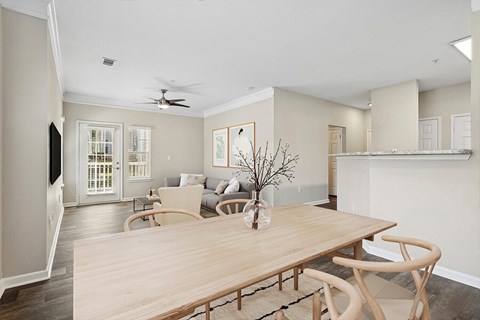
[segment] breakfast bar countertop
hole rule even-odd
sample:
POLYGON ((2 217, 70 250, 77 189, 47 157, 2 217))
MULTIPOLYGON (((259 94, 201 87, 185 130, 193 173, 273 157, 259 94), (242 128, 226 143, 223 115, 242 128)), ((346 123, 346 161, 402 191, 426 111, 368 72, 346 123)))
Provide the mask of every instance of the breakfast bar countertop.
POLYGON ((393 150, 383 151, 359 152, 354 152, 334 154, 329 154, 329 156, 334 157, 367 157, 371 159, 400 159, 423 160, 468 160, 472 154, 472 150, 468 149, 446 150, 403 150, 391 149, 393 150))

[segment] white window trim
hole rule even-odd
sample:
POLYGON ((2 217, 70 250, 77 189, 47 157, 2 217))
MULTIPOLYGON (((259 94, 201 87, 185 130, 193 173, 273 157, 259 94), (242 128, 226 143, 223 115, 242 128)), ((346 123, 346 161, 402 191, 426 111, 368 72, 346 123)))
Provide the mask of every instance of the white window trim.
MULTIPOLYGON (((151 157, 152 151, 151 147, 152 143, 152 131, 151 127, 137 126, 129 126, 127 130, 129 136, 129 134, 131 129, 136 130, 136 129, 140 129, 147 130, 149 134, 148 139, 148 168, 149 176, 135 177, 131 177, 128 172, 128 177, 127 181, 130 182, 137 182, 152 181, 152 174, 151 157)), ((128 149, 129 138, 128 136, 127 149, 127 153, 129 156, 130 151, 128 149)))

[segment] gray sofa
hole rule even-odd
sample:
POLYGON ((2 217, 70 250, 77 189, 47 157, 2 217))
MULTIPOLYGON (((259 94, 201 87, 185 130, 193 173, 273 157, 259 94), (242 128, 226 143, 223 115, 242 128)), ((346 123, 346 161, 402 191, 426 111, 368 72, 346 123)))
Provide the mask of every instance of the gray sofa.
MULTIPOLYGON (((218 203, 225 200, 234 199, 249 199, 251 198, 254 187, 252 183, 240 181, 240 188, 238 192, 217 195, 214 192, 218 184, 223 180, 230 180, 218 178, 208 177, 206 178, 205 187, 203 191, 201 204, 202 208, 215 212, 215 208, 218 203)), ((164 187, 178 187, 180 184, 180 177, 169 178, 167 177, 164 182, 164 187)))

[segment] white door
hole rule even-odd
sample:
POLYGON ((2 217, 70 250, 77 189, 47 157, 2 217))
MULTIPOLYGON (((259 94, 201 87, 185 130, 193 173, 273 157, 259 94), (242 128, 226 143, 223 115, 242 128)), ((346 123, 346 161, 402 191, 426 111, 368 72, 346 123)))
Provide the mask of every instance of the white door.
POLYGON ((78 177, 77 181, 78 199, 78 204, 87 204, 120 201, 121 177, 121 125, 111 124, 103 124, 84 122, 79 122, 79 140, 78 177))
MULTIPOLYGON (((343 128, 336 127, 329 127, 329 154, 343 153, 342 129, 343 128)), ((328 157, 329 159, 328 165, 329 169, 329 194, 336 196, 337 194, 337 161, 336 157, 328 157)))
POLYGON ((366 151, 368 152, 373 151, 370 149, 372 149, 371 145, 372 137, 372 132, 370 128, 368 131, 367 129, 367 146, 366 151))
POLYGON ((452 115, 452 149, 471 149, 471 114, 459 114, 457 115, 452 115))
POLYGON ((419 119, 419 150, 438 150, 438 140, 439 134, 438 129, 439 127, 438 122, 438 118, 430 118, 426 119, 419 119))

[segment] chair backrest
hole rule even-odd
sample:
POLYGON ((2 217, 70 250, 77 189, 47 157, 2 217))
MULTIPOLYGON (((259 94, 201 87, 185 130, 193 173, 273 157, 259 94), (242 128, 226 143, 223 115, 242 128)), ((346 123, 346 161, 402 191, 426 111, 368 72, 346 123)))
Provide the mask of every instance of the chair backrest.
POLYGON ((352 268, 359 287, 366 300, 370 306, 374 315, 376 320, 386 320, 384 311, 376 300, 364 281, 364 271, 381 272, 411 272, 416 288, 416 292, 410 309, 409 314, 405 314, 405 319, 415 319, 420 302, 422 305, 422 319, 430 319, 430 313, 428 303, 428 298, 425 290, 425 286, 433 271, 435 265, 441 256, 441 251, 437 246, 429 242, 417 239, 404 237, 391 236, 383 235, 382 240, 399 244, 404 261, 394 262, 380 262, 364 261, 349 259, 338 257, 333 257, 333 262, 339 265, 352 268), (421 257, 412 259, 407 249, 407 245, 414 247, 426 249, 428 253, 421 257), (422 275, 418 270, 423 270, 422 275))
MULTIPOLYGON (((361 307, 361 299, 359 294, 353 286, 345 280, 324 272, 307 268, 304 271, 304 275, 322 282, 323 286, 324 299, 331 320, 354 320, 359 318, 361 307), (339 314, 338 308, 336 306, 332 294, 332 289, 334 288, 342 292, 348 299, 348 304, 342 314, 339 314)), ((313 320, 321 320, 322 310, 321 296, 320 292, 315 292, 313 296, 313 320)), ((275 320, 289 320, 284 314, 282 309, 275 314, 275 320)))
POLYGON ((221 202, 217 204, 216 208, 216 212, 220 215, 229 215, 241 212, 246 203, 250 201, 249 199, 233 199, 229 200, 226 200, 221 202))
MULTIPOLYGON (((195 186, 177 187, 162 187, 158 189, 158 191, 161 203, 161 208, 178 209, 185 209, 200 214, 201 201, 204 187, 201 185, 193 185, 195 186)), ((176 215, 165 214, 167 215, 159 215, 154 218, 160 225, 182 222, 187 221, 188 218, 176 215)), ((156 210, 158 208, 158 204, 153 206, 156 210)))
POLYGON ((142 211, 128 217, 124 223, 124 231, 131 231, 131 223, 141 218, 148 218, 150 227, 154 227, 160 225, 154 221, 154 217, 158 215, 163 215, 168 214, 188 217, 191 221, 193 217, 193 219, 200 220, 204 218, 198 214, 189 210, 177 209, 151 209, 153 210, 142 211))

